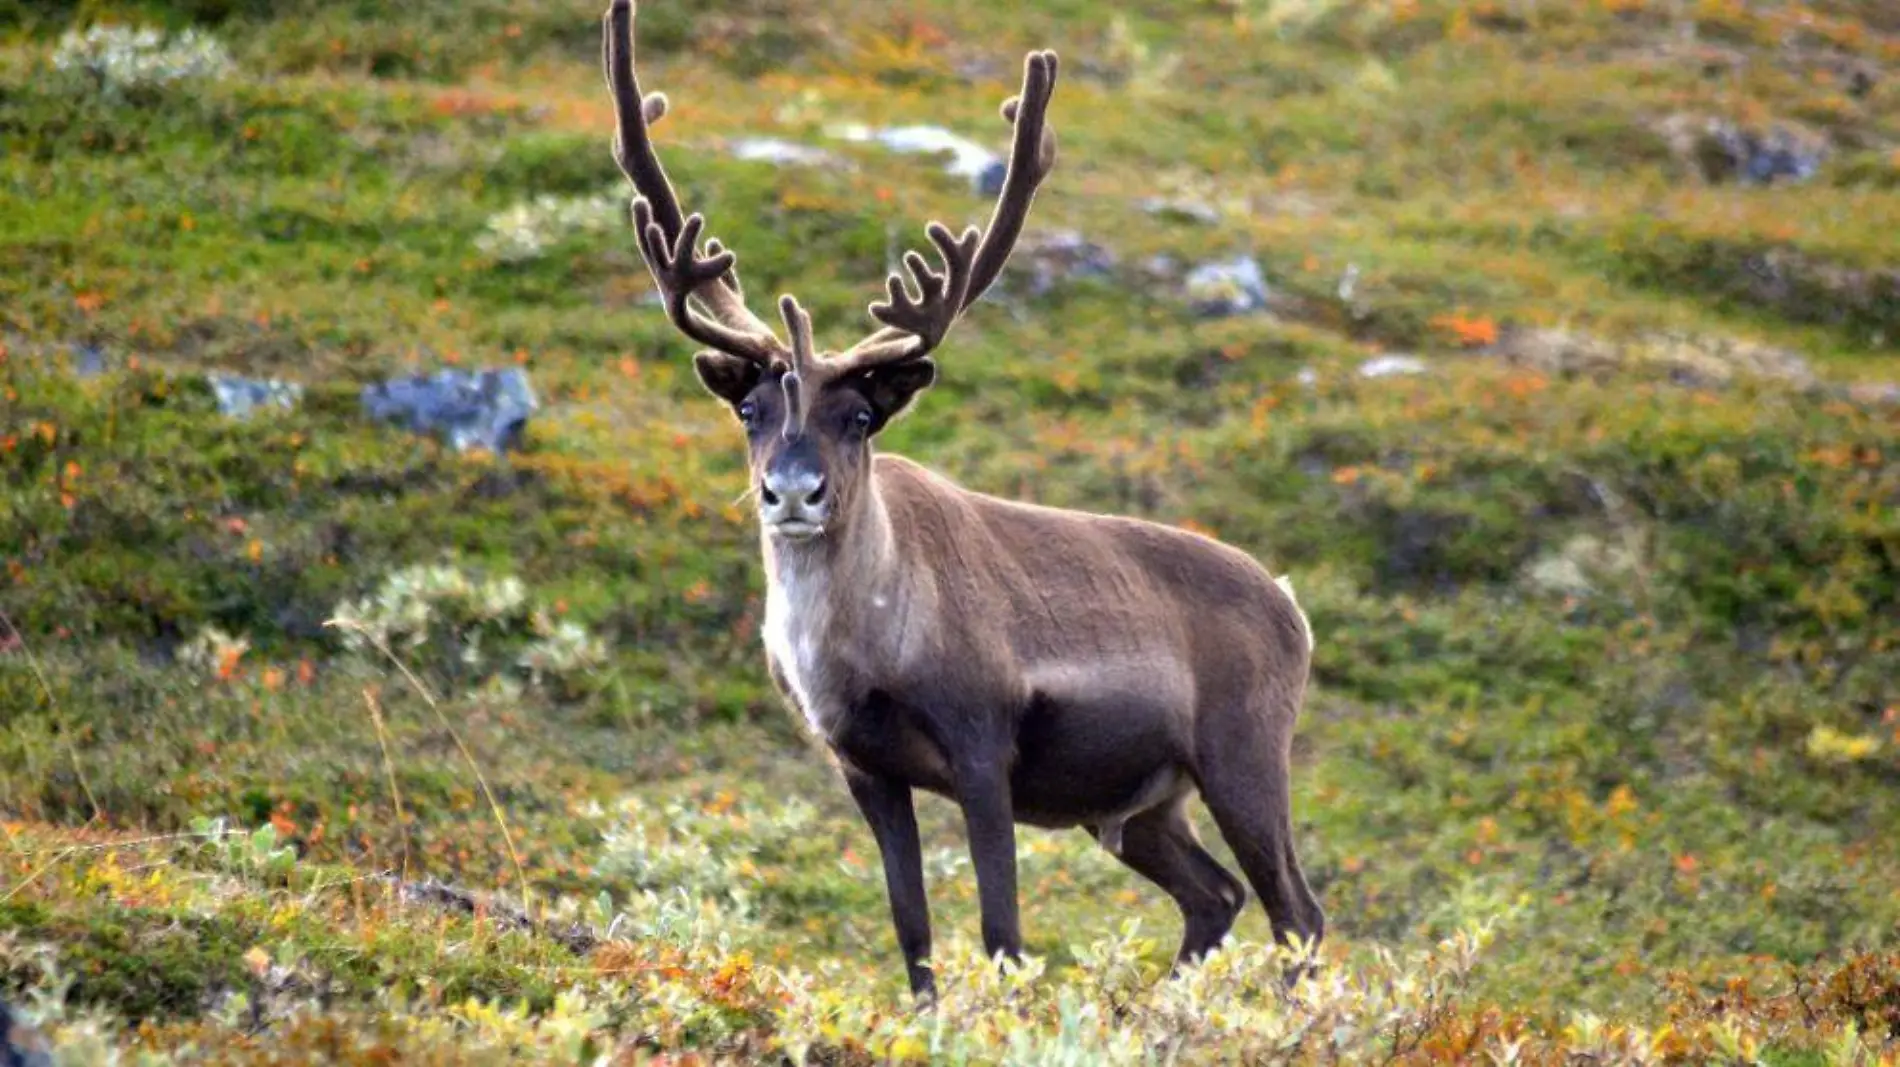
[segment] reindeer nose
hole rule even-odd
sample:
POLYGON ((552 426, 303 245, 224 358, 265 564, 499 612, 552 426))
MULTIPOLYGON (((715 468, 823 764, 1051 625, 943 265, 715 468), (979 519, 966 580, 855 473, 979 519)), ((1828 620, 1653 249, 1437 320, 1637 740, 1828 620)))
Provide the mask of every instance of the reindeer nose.
POLYGON ((769 508, 796 514, 817 507, 824 502, 828 483, 822 474, 805 467, 796 467, 790 470, 774 470, 767 473, 761 481, 761 500, 769 508))

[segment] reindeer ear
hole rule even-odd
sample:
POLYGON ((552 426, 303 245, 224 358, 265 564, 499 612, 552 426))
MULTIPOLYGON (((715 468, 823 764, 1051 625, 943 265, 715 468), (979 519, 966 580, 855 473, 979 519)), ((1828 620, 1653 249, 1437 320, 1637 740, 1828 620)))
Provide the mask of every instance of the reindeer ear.
POLYGON ((694 367, 703 387, 735 408, 739 406, 758 384, 763 370, 755 361, 711 350, 698 352, 694 358, 694 367))
POLYGON ((872 427, 873 434, 906 409, 918 393, 933 384, 936 377, 936 367, 930 359, 915 359, 907 362, 877 366, 853 377, 852 383, 872 406, 875 420, 872 427))

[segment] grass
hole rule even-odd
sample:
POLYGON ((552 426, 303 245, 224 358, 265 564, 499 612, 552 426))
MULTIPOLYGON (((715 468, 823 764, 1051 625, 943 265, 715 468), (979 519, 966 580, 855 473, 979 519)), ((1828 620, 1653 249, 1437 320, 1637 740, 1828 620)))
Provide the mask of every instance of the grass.
POLYGON ((883 441, 985 491, 1207 528, 1294 577, 1320 642, 1295 756, 1300 849, 1331 919, 1330 980, 1291 1000, 1260 984, 1274 968, 1258 908, 1208 970, 1161 985, 1177 922, 1167 902, 1076 833, 1020 835, 1029 972, 1002 978, 974 960, 975 889, 953 807, 920 804, 947 998, 934 1015, 908 1012, 873 845, 834 774, 771 695, 757 641, 762 592, 737 434, 693 380, 623 228, 578 226, 517 263, 481 251, 491 219, 540 196, 594 198, 615 185, 592 6, 413 3, 391 13, 321 3, 0 1, 0 600, 19 632, 0 631, 0 993, 41 1020, 71 1062, 268 1062, 271 1055, 416 1062, 929 1059, 1032 1062, 1458 1059, 1890 1062, 1900 1051, 1900 858, 1889 841, 1900 818, 1900 409, 1876 396, 1895 374, 1900 216, 1900 29, 1879 3, 1194 3, 1163 18, 1070 0, 1019 16, 994 3, 648 4, 641 16, 643 70, 675 103, 658 136, 681 192, 741 254, 750 293, 795 289, 833 345, 858 328, 893 241, 918 240, 926 217, 978 221, 986 206, 929 161, 827 139, 831 123, 937 121, 990 143, 1022 49, 1059 49, 1061 155, 1029 234, 1073 227, 1116 253, 1117 271, 1033 295, 1018 272, 959 328, 938 386, 883 441), (363 383, 440 366, 526 366, 544 403, 516 456, 463 456, 359 416, 363 383), (208 29, 240 71, 226 80, 108 98, 49 68, 60 32, 98 19, 208 29), (439 701, 323 623, 411 567, 520 579, 528 605, 504 618, 443 600, 423 641, 396 650, 439 701), (1663 132, 1672 114, 1820 130, 1832 152, 1813 181, 1761 187, 1705 182, 1663 132), (1144 261, 1258 257, 1274 291, 1275 314, 1202 321, 1144 261), (303 382, 294 411, 226 420, 202 375, 213 370, 303 382), (782 169, 728 158, 723 140, 748 133, 821 143, 850 166, 782 169), (523 655, 562 622, 602 641, 604 663, 532 670, 523 655), (1145 214, 1140 200, 1165 193, 1217 206, 1213 226, 1145 214), (1362 378, 1367 358, 1416 354, 1425 374, 1362 378), (103 373, 78 374, 76 346, 100 351, 103 373), (458 656, 479 630, 479 670, 458 656))

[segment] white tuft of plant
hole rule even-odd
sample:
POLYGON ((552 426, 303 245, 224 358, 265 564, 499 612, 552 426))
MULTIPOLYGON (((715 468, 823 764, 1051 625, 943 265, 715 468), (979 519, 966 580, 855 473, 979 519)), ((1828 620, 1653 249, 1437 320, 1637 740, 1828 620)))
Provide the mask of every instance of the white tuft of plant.
POLYGON ((214 37, 193 29, 171 37, 149 27, 98 25, 81 32, 69 31, 58 42, 51 61, 58 72, 83 78, 102 95, 123 99, 152 93, 183 82, 220 80, 237 69, 224 45, 214 37))
POLYGON ((532 261, 545 255, 551 247, 574 235, 609 231, 624 222, 625 199, 613 191, 588 196, 568 197, 544 195, 516 204, 487 220, 486 230, 475 242, 480 252, 501 263, 514 264, 532 261))
POLYGON ((178 648, 176 658, 179 665, 200 676, 229 678, 238 662, 251 647, 249 640, 243 635, 232 635, 214 626, 206 625, 191 639, 178 648))
MULTIPOLYGON (((796 796, 777 806, 738 805, 705 807, 681 799, 667 802, 656 824, 649 818, 628 818, 605 832, 599 870, 637 892, 668 891, 711 903, 723 915, 745 922, 761 922, 770 906, 755 891, 767 882, 761 872, 795 863, 795 853, 812 846, 812 829, 818 818, 817 809, 796 796)), ((626 815, 652 816, 642 806, 630 805, 626 815)))
POLYGON ((515 576, 486 577, 452 564, 425 564, 394 571, 368 597, 339 604, 333 614, 347 651, 393 655, 452 687, 473 684, 507 685, 523 680, 567 697, 583 691, 587 677, 607 662, 607 644, 576 622, 556 619, 554 612, 530 600, 526 586, 515 576))

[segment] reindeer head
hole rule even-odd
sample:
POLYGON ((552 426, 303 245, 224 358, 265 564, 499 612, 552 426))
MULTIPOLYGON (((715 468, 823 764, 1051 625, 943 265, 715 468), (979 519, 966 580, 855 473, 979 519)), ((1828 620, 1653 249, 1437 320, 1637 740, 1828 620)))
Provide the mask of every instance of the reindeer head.
POLYGON ((925 232, 941 257, 941 272, 913 250, 903 257, 909 278, 893 273, 887 282, 887 299, 868 306, 879 328, 842 353, 817 352, 809 317, 790 294, 778 301, 789 344, 747 308, 732 253, 713 238, 701 244, 702 216, 685 216, 651 142, 649 128, 667 113, 664 94, 642 94, 633 66, 633 6, 630 0, 614 0, 604 20, 603 62, 618 116, 614 158, 636 189, 631 211, 638 241, 674 326, 705 349, 694 357, 701 384, 731 405, 746 430, 761 522, 776 538, 807 539, 841 528, 862 496, 870 467, 871 439, 936 378, 931 354, 963 312, 987 290, 1001 271, 1021 230, 1038 187, 1055 162, 1055 139, 1045 120, 1058 69, 1054 52, 1033 52, 1026 59, 1022 94, 1003 103, 1002 115, 1015 129, 1006 180, 987 226, 957 234, 933 221, 925 232))

